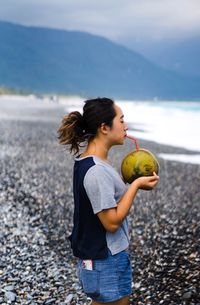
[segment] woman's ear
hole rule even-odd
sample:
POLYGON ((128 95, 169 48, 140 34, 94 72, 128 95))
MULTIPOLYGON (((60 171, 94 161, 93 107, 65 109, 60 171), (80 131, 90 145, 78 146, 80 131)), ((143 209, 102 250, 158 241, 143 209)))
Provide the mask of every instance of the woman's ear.
POLYGON ((100 130, 103 134, 107 134, 109 130, 110 127, 104 123, 102 123, 100 127, 100 130))

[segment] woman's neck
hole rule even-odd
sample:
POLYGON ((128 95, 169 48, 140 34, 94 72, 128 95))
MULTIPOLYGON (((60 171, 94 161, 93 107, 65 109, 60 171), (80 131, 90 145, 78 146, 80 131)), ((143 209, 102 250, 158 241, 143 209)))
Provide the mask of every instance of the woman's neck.
POLYGON ((103 160, 107 161, 108 155, 108 153, 109 149, 103 143, 98 141, 99 140, 93 140, 87 144, 89 145, 87 146, 85 151, 81 154, 81 157, 90 156, 88 155, 93 155, 103 160))

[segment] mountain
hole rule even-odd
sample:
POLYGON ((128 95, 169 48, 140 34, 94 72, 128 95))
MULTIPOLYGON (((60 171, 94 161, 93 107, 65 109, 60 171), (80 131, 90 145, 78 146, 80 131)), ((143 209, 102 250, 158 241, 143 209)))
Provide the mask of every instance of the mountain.
POLYGON ((34 27, 27 27, 6 22, 0 22, 0 86, 9 87, 37 92, 68 94, 79 94, 85 96, 110 96, 114 98, 148 99, 152 98, 167 99, 196 99, 200 98, 200 92, 199 79, 182 76, 162 68, 154 64, 139 54, 118 44, 112 42, 105 38, 81 32, 34 27))
POLYGON ((148 52, 146 52, 147 48, 142 51, 142 54, 155 63, 165 68, 175 71, 179 74, 184 75, 195 77, 200 77, 200 35, 195 37, 189 38, 179 41, 178 40, 174 41, 168 41, 167 43, 163 43, 156 46, 151 46, 148 48, 148 52))

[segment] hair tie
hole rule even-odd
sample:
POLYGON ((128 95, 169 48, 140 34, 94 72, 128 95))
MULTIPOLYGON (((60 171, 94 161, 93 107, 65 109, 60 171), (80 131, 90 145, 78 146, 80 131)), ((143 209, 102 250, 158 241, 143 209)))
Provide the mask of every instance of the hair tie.
POLYGON ((77 122, 77 132, 79 136, 81 136, 85 135, 86 131, 85 122, 83 117, 82 114, 79 118, 79 120, 77 122))

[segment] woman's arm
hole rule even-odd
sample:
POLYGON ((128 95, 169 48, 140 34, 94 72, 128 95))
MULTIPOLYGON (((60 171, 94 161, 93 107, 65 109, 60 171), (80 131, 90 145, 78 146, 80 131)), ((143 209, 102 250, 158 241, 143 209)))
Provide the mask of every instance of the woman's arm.
POLYGON ((117 207, 109 209, 104 210, 98 213, 97 215, 106 230, 114 233, 120 226, 124 219, 127 215, 132 205, 138 189, 152 189, 157 185, 159 178, 156 174, 155 172, 154 175, 149 177, 141 177, 137 179, 133 182, 130 185, 128 189, 119 201, 117 205, 117 207))

